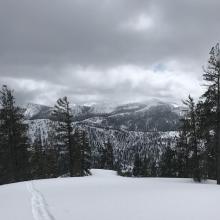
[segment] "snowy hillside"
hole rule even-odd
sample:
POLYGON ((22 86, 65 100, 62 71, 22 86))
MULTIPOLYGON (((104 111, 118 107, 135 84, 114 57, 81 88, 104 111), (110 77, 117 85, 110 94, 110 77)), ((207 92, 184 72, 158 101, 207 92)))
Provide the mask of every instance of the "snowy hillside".
MULTIPOLYGON (((92 156, 93 160, 92 165, 97 168, 100 161, 102 150, 105 146, 105 142, 109 140, 113 147, 114 159, 115 164, 120 164, 122 170, 127 171, 133 167, 135 152, 139 152, 142 154, 154 159, 150 162, 153 166, 153 162, 158 162, 162 153, 167 146, 174 146, 180 117, 182 111, 181 107, 172 104, 155 101, 151 103, 131 103, 114 107, 112 104, 95 105, 88 106, 84 105, 80 106, 74 105, 72 107, 73 114, 75 118, 73 122, 74 127, 80 127, 87 131, 92 152, 92 156)), ((36 131, 40 131, 43 144, 45 143, 49 143, 50 135, 55 133, 51 128, 53 123, 50 116, 53 109, 54 108, 42 106, 36 107, 38 106, 31 104, 33 105, 28 105, 25 114, 28 120, 29 128, 28 134, 31 141, 33 143, 36 131)))
POLYGON ((153 220, 208 220, 206 219, 218 220, 220 213, 218 206, 220 202, 220 187, 211 183, 199 184, 194 183, 189 179, 148 178, 128 178, 116 176, 116 172, 101 170, 92 170, 93 176, 86 177, 64 178, 31 181, 0 186, 0 219, 5 220, 70 220, 74 219, 79 220, 144 220, 148 219, 153 220))
MULTIPOLYGON (((113 147, 114 159, 115 164, 120 163, 122 167, 120 168, 125 171, 129 171, 133 167, 134 157, 137 150, 143 154, 141 155, 146 155, 153 160, 159 161, 163 151, 167 146, 171 146, 175 145, 175 141, 178 134, 176 131, 156 132, 149 132, 131 131, 110 129, 102 128, 82 123, 79 123, 74 126, 79 127, 87 132, 92 152, 92 166, 97 168, 98 164, 100 163, 102 150, 105 146, 106 141, 109 139, 113 147)), ((39 130, 41 131, 42 144, 51 142, 49 137, 51 133, 55 133, 51 129, 53 122, 47 119, 37 119, 28 121, 29 125, 29 136, 32 143, 34 142, 35 138, 35 132, 39 130)))
POLYGON ((28 119, 30 119, 38 115, 43 112, 44 112, 45 115, 48 111, 50 111, 51 108, 47 106, 31 103, 29 103, 25 106, 22 107, 25 109, 24 116, 28 119))

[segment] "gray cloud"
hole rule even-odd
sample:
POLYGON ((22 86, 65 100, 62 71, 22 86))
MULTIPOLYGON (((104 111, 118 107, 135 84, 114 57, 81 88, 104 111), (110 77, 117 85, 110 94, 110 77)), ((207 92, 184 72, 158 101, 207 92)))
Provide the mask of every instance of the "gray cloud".
POLYGON ((178 102, 190 92, 197 97, 201 94, 201 66, 206 62, 209 50, 219 39, 220 31, 218 27, 220 2, 216 0, 205 1, 191 0, 180 1, 162 0, 147 1, 143 0, 96 0, 92 1, 86 0, 41 0, 35 1, 31 0, 0 0, 0 84, 6 83, 17 91, 18 101, 23 103, 29 101, 52 104, 60 96, 67 95, 76 103, 109 101, 114 102, 140 101, 150 97, 159 98, 178 102))

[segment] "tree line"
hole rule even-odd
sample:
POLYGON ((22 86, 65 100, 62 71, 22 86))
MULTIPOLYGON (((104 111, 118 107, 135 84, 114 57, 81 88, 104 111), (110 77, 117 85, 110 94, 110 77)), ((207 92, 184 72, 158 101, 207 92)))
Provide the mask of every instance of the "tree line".
MULTIPOLYGON (((0 184, 10 183, 32 179, 51 178, 61 176, 81 176, 90 175, 91 161, 91 149, 86 131, 79 128, 74 128, 72 121, 73 116, 71 110, 69 101, 66 97, 58 99, 52 114, 53 120, 52 126, 53 126, 52 132, 49 131, 47 141, 43 140, 40 128, 35 130, 33 145, 28 138, 28 124, 25 120, 24 115, 24 110, 16 105, 13 90, 10 90, 5 84, 0 91, 0 184)), ((112 159, 110 159, 113 154, 111 145, 108 143, 102 154, 101 167, 111 169, 112 159)))
MULTIPOLYGON (((181 121, 181 125, 179 129, 178 136, 175 147, 167 146, 161 157, 158 167, 156 167, 157 172, 156 176, 193 178, 195 181, 199 182, 206 179, 213 179, 217 180, 217 184, 220 184, 220 53, 219 44, 217 44, 210 50, 207 66, 202 69, 204 70, 203 77, 205 84, 205 91, 196 104, 193 98, 189 95, 188 99, 183 102, 187 109, 181 121)), ((150 168, 147 161, 140 158, 138 154, 135 157, 133 172, 133 176, 148 176, 146 170, 150 168)))

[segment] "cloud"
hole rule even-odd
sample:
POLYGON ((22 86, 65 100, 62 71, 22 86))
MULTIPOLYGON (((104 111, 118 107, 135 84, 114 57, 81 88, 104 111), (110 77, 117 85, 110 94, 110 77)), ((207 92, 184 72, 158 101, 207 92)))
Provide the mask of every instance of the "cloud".
POLYGON ((202 91, 201 85, 202 65, 206 62, 209 50, 219 39, 220 31, 218 27, 220 2, 216 0, 205 1, 191 0, 180 1, 162 0, 147 1, 143 0, 96 0, 92 1, 86 0, 56 0, 52 1, 48 0, 31 1, 27 0, 1 0, 0 5, 0 84, 6 83, 16 90, 18 101, 23 103, 31 101, 46 104, 53 104, 58 97, 67 95, 76 103, 109 101, 114 102, 121 102, 143 100, 147 97, 154 97, 168 100, 179 101, 190 93, 198 98, 202 91))
MULTIPOLYGON (((16 91, 19 95, 19 101, 22 102, 22 96, 25 101, 53 105, 58 97, 67 95, 73 103, 83 104, 84 103, 97 103, 106 101, 113 103, 123 103, 135 101, 145 101, 154 98, 158 98, 164 101, 171 101, 179 103, 190 93, 192 93, 197 97, 202 93, 201 83, 193 73, 176 70, 177 63, 173 63, 171 62, 162 69, 155 70, 154 68, 148 69, 134 65, 123 65, 105 69, 99 69, 92 67, 85 68, 77 66, 69 66, 64 69, 60 70, 60 75, 58 74, 56 79, 50 80, 35 79, 35 80, 27 79, 29 80, 14 77, 10 78, 9 77, 3 78, 3 83, 8 82, 12 88, 16 88, 16 91), (54 82, 59 81, 59 83, 54 82)), ((53 70, 47 69, 48 73, 53 70)))
POLYGON ((145 14, 141 14, 137 16, 121 24, 120 24, 119 28, 136 31, 138 32, 141 31, 146 31, 153 27, 154 23, 153 18, 145 14))

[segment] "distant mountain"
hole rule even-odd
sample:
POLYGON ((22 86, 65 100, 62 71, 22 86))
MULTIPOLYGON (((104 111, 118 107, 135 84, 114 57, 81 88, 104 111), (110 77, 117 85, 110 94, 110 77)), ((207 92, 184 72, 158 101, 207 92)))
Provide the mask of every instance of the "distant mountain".
MULTIPOLYGON (((115 129, 117 130, 140 131, 144 132, 151 131, 169 131, 176 130, 179 125, 179 119, 181 116, 184 108, 179 106, 167 103, 159 102, 155 102, 153 103, 131 103, 120 106, 103 104, 103 106, 94 104, 89 106, 85 105, 72 105, 72 112, 74 116, 73 121, 77 123, 84 124, 88 126, 93 126, 101 128, 115 129)), ((26 107, 24 112, 26 119, 30 120, 43 119, 51 119, 51 114, 54 108, 48 106, 33 104, 28 104, 26 107)))
POLYGON ((27 105, 23 107, 24 109, 24 114, 25 118, 29 120, 34 119, 44 119, 49 118, 49 116, 52 110, 52 108, 48 106, 37 104, 32 103, 28 103, 27 105))
MULTIPOLYGON (((152 159, 152 165, 154 160, 159 161, 161 154, 168 145, 175 145, 178 133, 179 121, 186 109, 184 107, 169 103, 154 101, 155 102, 143 103, 131 103, 123 105, 114 105, 110 104, 96 105, 72 105, 72 111, 74 118, 73 123, 75 127, 79 127, 87 131, 89 137, 89 141, 92 148, 93 162, 93 166, 97 168, 97 161, 99 161, 102 150, 105 146, 105 142, 109 139, 113 147, 115 162, 120 164, 124 170, 128 170, 132 168, 134 159, 135 152, 138 151, 152 159)), ((32 143, 35 137, 34 135, 36 131, 40 129, 43 143, 48 143, 48 137, 50 132, 51 126, 54 122, 51 121, 51 114, 53 110, 53 107, 33 104, 27 104, 24 114, 29 125, 29 136, 32 143)))

